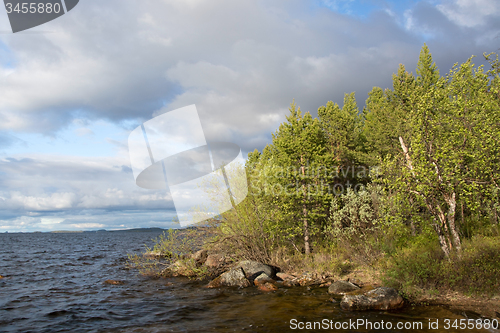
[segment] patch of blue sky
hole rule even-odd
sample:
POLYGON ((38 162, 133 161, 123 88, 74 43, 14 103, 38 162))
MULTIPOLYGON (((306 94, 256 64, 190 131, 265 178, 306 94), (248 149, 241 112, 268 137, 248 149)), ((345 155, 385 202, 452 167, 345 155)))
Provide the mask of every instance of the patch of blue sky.
POLYGON ((390 8, 389 9, 397 14, 403 14, 406 10, 410 9, 415 6, 418 2, 422 2, 424 1, 429 2, 433 2, 435 1, 419 0, 385 0, 387 1, 382 1, 386 4, 386 8, 390 8))
POLYGON ((15 68, 16 61, 14 55, 7 45, 0 40, 0 66, 6 69, 11 69, 15 68))
POLYGON ((17 138, 16 142, 2 149, 0 154, 6 157, 13 155, 46 154, 92 157, 106 157, 115 156, 119 148, 127 144, 129 131, 121 126, 112 122, 101 120, 88 123, 77 121, 73 122, 70 126, 58 132, 52 137, 40 134, 30 133, 8 133, 17 138))
MULTIPOLYGON (((313 2, 315 7, 326 7, 338 13, 364 19, 368 18, 371 13, 375 11, 388 11, 398 16, 403 15, 405 11, 412 8, 417 3, 424 0, 317 0, 313 2)), ((433 3, 436 1, 427 1, 433 3)))
POLYGON ((371 12, 380 8, 375 1, 370 1, 340 0, 318 0, 318 6, 326 7, 338 13, 345 15, 353 16, 359 18, 365 18, 369 16, 371 12))

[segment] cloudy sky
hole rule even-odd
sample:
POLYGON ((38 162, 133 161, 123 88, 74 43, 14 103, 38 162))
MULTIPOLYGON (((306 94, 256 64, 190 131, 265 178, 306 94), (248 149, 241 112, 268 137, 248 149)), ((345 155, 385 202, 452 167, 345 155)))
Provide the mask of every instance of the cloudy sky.
POLYGON ((483 64, 482 54, 500 49, 500 1, 494 0, 140 0, 80 0, 78 6, 62 17, 28 31, 12 34, 4 6, 0 10, 0 232, 102 229, 119 229, 137 227, 170 227, 175 211, 169 191, 141 189, 135 184, 126 142, 130 132, 144 122, 163 113, 196 103, 206 139, 237 143, 245 154, 270 142, 271 134, 284 119, 293 98, 304 111, 314 112, 330 99, 341 104, 344 93, 355 91, 361 107, 373 86, 390 87, 392 75, 401 62, 414 73, 420 48, 426 42, 443 75, 456 63, 476 54, 475 64, 483 64))

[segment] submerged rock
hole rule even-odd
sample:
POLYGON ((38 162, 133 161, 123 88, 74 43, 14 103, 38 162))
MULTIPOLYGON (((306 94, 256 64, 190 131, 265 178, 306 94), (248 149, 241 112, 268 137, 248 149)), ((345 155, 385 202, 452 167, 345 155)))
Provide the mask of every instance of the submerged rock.
POLYGON ((344 295, 340 304, 341 308, 345 310, 387 310, 398 309, 404 306, 404 300, 395 289, 386 287, 381 287, 368 291, 361 295, 344 295))
POLYGON ((358 286, 348 281, 335 281, 329 286, 328 291, 329 294, 343 295, 346 293, 354 291, 360 289, 358 286))
POLYGON ((269 282, 265 282, 263 283, 258 285, 258 289, 262 291, 267 292, 276 291, 278 289, 276 285, 273 283, 269 282))
POLYGON ((218 288, 224 286, 231 286, 243 288, 251 286, 250 281, 246 278, 245 273, 241 267, 237 267, 230 270, 222 274, 210 282, 207 287, 210 288, 218 288))
POLYGON ((124 285, 125 283, 124 281, 116 280, 110 280, 112 279, 104 281, 105 284, 116 285, 124 285))

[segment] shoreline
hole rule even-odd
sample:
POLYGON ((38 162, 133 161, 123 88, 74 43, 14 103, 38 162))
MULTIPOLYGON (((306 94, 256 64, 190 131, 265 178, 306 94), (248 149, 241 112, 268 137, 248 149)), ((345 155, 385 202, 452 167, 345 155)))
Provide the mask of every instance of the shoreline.
MULTIPOLYGON (((483 318, 496 319, 500 321, 500 296, 475 295, 469 296, 457 291, 451 291, 439 293, 419 288, 413 296, 402 295, 405 302, 404 308, 415 306, 421 307, 436 306, 444 307, 450 311, 467 318, 476 319, 483 318)), ((319 273, 314 271, 302 270, 297 270, 291 271, 287 270, 279 272, 287 275, 292 276, 296 279, 300 279, 305 276, 313 278, 309 281, 317 280, 310 284, 286 284, 284 280, 277 284, 278 288, 292 288, 312 286, 319 287, 327 294, 330 284, 337 281, 356 281, 363 289, 368 290, 386 286, 380 278, 381 274, 379 271, 372 269, 365 269, 360 268, 342 276, 330 276, 326 278, 319 278, 322 282, 318 282, 319 273)), ((210 277, 206 276, 200 279, 208 284, 221 276, 216 277, 212 276, 210 277)), ((266 289, 259 289, 264 293, 271 292, 277 289, 266 289)), ((218 272, 227 272, 231 264, 218 272)), ((181 277, 185 274, 180 273, 169 277, 181 277)), ((221 285, 216 288, 228 288, 228 286, 221 285)), ((190 278, 196 278, 196 276, 190 276, 190 278)), ((259 288, 258 286, 252 284, 252 286, 259 288)))
POLYGON ((450 292, 433 296, 426 295, 416 298, 413 304, 420 306, 442 306, 448 308, 450 311, 459 313, 467 317, 475 318, 474 316, 486 317, 492 319, 496 319, 500 320, 500 296, 489 297, 483 296, 467 296, 457 292, 450 292))

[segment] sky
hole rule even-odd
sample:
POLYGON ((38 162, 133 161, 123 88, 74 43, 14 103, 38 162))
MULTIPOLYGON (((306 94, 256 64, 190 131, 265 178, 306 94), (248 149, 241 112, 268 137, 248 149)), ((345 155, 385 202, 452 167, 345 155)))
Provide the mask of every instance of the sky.
POLYGON ((169 191, 142 189, 135 184, 127 145, 129 132, 155 116, 192 104, 196 104, 206 141, 225 141, 239 144, 244 155, 271 142, 271 135, 284 120, 293 99, 302 109, 315 115, 318 108, 331 100, 342 105, 344 93, 354 92, 361 109, 372 87, 391 88, 393 75, 401 63, 414 74, 421 46, 427 44, 442 75, 446 74, 455 63, 462 63, 474 54, 476 65, 486 64, 481 54, 500 50, 500 1, 496 0, 185 0, 81 0, 73 10, 55 20, 29 30, 12 34, 4 6, 0 7, 0 232, 28 232, 32 231, 118 229, 145 227, 177 227, 170 219, 177 214, 169 191))

